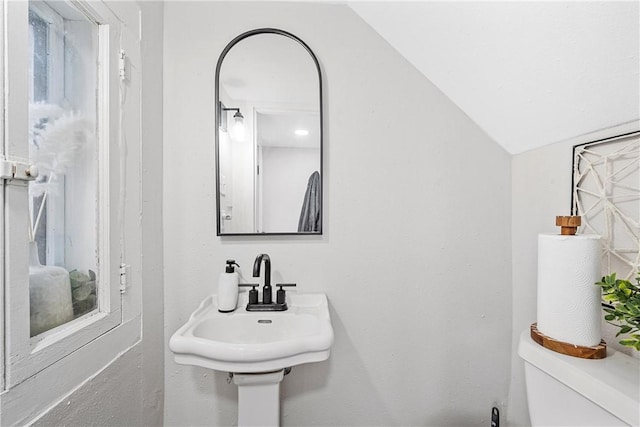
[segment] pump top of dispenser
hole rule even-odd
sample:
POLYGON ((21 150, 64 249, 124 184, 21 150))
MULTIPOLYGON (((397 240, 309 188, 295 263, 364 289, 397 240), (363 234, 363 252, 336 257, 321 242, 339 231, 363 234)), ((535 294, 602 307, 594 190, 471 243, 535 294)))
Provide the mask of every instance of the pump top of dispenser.
POLYGON ((226 265, 225 272, 227 273, 231 273, 235 272, 234 265, 238 267, 240 267, 236 262, 235 260, 229 259, 231 260, 226 260, 226 265))

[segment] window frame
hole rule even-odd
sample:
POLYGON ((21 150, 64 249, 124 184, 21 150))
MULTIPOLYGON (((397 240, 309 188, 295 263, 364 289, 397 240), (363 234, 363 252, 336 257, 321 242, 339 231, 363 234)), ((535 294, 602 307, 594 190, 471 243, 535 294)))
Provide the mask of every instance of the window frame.
MULTIPOLYGON (((4 391, 13 388, 75 353, 123 323, 119 260, 122 256, 123 250, 116 225, 119 218, 119 185, 123 185, 117 178, 125 164, 120 159, 117 140, 120 136, 121 100, 120 96, 119 57, 122 33, 122 21, 103 3, 92 3, 73 1, 72 5, 98 25, 99 54, 98 103, 97 111, 99 156, 98 217, 99 284, 98 291, 99 309, 37 336, 29 337, 29 308, 27 238, 29 196, 27 183, 19 181, 7 181, 3 184, 5 204, 4 221, 4 316, 4 391)), ((28 69, 28 2, 4 2, 5 22, 7 26, 5 45, 7 91, 4 98, 6 126, 4 148, 7 159, 28 159, 27 127, 28 79, 23 70, 28 69)), ((139 333, 131 335, 129 341, 139 339, 139 333)))

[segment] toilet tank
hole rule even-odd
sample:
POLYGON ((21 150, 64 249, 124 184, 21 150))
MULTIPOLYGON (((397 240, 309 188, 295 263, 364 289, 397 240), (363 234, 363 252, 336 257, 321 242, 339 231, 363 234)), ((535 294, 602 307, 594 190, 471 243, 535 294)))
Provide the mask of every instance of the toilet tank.
POLYGON ((560 354, 542 347, 531 339, 529 328, 520 335, 518 353, 525 362, 525 373, 528 403, 532 426, 640 426, 640 360, 608 348, 606 358, 597 360, 583 359, 560 354))

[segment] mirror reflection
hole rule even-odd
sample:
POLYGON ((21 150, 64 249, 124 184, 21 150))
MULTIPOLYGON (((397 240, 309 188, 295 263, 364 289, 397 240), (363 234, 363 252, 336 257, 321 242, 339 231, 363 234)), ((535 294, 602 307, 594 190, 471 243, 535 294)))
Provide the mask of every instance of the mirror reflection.
POLYGON ((259 234, 320 234, 322 230, 322 125, 320 69, 316 58, 306 45, 293 35, 280 30, 264 29, 249 32, 237 37, 223 51, 216 70, 217 112, 217 135, 216 139, 217 179, 218 235, 259 234))

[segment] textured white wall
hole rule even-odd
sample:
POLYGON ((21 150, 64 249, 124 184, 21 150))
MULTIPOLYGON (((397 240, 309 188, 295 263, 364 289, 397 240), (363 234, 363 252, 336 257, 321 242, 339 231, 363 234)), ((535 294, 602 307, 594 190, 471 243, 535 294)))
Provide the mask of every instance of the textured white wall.
POLYGON ((72 393, 38 419, 33 425, 42 427, 67 425, 74 426, 126 426, 151 425, 143 422, 142 411, 143 404, 141 388, 142 380, 140 344, 129 350, 80 386, 72 393))
MULTIPOLYGON (((461 111, 348 8, 342 5, 302 3, 170 2, 165 3, 164 157, 165 303, 166 342, 206 295, 216 291, 216 279, 227 257, 236 259, 247 277, 256 254, 270 253, 274 280, 296 281, 300 291, 324 291, 329 298, 336 339, 329 361, 294 368, 282 386, 283 425, 488 425, 491 406, 506 401, 511 362, 511 195, 510 156, 475 125, 461 111), (214 117, 214 71, 217 58, 228 41, 246 30, 267 26, 288 30, 305 40, 318 56, 325 78, 325 233, 322 237, 220 238, 215 236, 214 117)), ((226 383, 226 374, 175 364, 166 345, 165 425, 229 425, 235 423, 237 387, 226 383)))
POLYGON ((151 426, 163 425, 164 385, 164 282, 163 234, 162 208, 163 144, 163 94, 162 90, 163 78, 163 40, 164 6, 162 1, 140 1, 142 13, 142 107, 142 211, 141 215, 142 239, 142 311, 143 317, 142 344, 142 382, 141 386, 142 402, 142 418, 144 425, 151 426))

